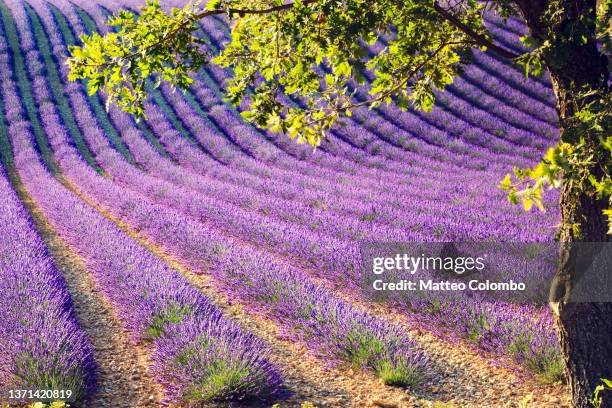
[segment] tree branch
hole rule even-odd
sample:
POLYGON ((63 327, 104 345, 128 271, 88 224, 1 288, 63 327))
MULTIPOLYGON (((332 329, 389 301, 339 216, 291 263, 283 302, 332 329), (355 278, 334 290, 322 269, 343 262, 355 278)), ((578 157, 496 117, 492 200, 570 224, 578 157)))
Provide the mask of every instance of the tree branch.
MULTIPOLYGON (((478 44, 486 47, 500 56, 509 59, 514 59, 521 56, 495 44, 482 35, 476 32, 462 22, 454 15, 435 2, 433 6, 435 11, 451 23, 460 30, 469 36, 478 44)), ((230 14, 246 15, 247 14, 267 14, 279 11, 287 10, 293 7, 294 3, 287 3, 285 4, 265 9, 229 9, 230 14)), ((213 9, 197 15, 198 19, 213 15, 226 14, 229 10, 219 9, 213 9)), ((306 5, 315 3, 319 0, 304 0, 302 4, 306 5)))
MULTIPOLYGON (((433 4, 434 10, 460 30, 472 38, 478 44, 486 47, 502 57, 509 59, 514 59, 519 57, 520 55, 503 48, 491 42, 484 36, 476 32, 462 22, 455 16, 441 6, 436 2, 433 4)), ((207 10, 194 16, 199 20, 203 18, 215 15, 228 14, 237 14, 241 16, 248 14, 267 14, 290 9, 294 6, 294 3, 288 3, 264 9, 238 9, 236 8, 207 10)), ((318 0, 304 0, 302 4, 307 5, 317 3, 318 0)), ((177 31, 183 28, 183 24, 177 31)))
POLYGON ((435 11, 463 32, 472 38, 479 44, 486 47, 502 57, 509 59, 514 59, 520 57, 520 55, 516 54, 497 45, 488 40, 486 37, 476 32, 462 22, 454 15, 446 10, 436 2, 433 5, 435 11))
MULTIPOLYGON (((268 14, 279 11, 287 10, 293 7, 295 3, 288 3, 278 6, 271 7, 266 9, 237 9, 233 8, 227 9, 218 9, 208 10, 204 12, 195 16, 199 19, 214 15, 227 14, 229 10, 230 14, 246 15, 247 14, 268 14)), ((305 6, 314 3, 315 3, 319 0, 305 0, 302 2, 305 6)))
MULTIPOLYGON (((176 33, 186 28, 191 22, 215 15, 230 14, 237 14, 241 16, 248 14, 268 14, 291 9, 296 3, 286 3, 281 5, 262 9, 243 9, 235 8, 206 10, 193 16, 193 18, 183 22, 175 30, 168 34, 158 42, 150 46, 150 48, 158 47, 162 44, 173 38, 176 33)), ((500 56, 505 58, 512 59, 520 57, 520 55, 499 46, 495 44, 483 35, 478 33, 462 22, 453 14, 438 4, 438 2, 434 2, 433 7, 436 12, 464 33, 468 35, 476 44, 486 47, 500 56)), ((306 6, 312 4, 316 3, 320 0, 303 0, 302 4, 306 6)), ((83 64, 86 66, 103 66, 107 64, 83 64)), ((134 55, 127 55, 122 58, 130 58, 134 55)))
MULTIPOLYGON (((486 47, 503 58, 512 59, 520 57, 520 55, 512 52, 497 45, 492 42, 484 36, 476 32, 462 22, 454 15, 434 1, 433 9, 440 15, 464 33, 473 39, 475 43, 486 47)), ((194 19, 183 22, 179 27, 155 44, 150 45, 154 48, 171 39, 175 34, 188 26, 193 20, 200 20, 209 16, 227 14, 237 14, 241 16, 249 14, 267 14, 290 9, 294 6, 294 2, 263 9, 240 9, 236 8, 207 10, 194 15, 194 19)), ((304 0, 301 4, 308 5, 316 3, 320 0, 304 0)))
MULTIPOLYGON (((410 80, 414 78, 424 66, 437 56, 442 50, 448 46, 458 44, 455 42, 449 42, 442 44, 426 58, 404 76, 391 88, 380 94, 355 103, 351 102, 343 106, 337 108, 337 112, 351 110, 357 108, 371 105, 376 102, 381 102, 406 86, 410 80)), ((325 117, 315 121, 311 121, 306 124, 309 125, 322 121, 331 116, 331 114, 327 114, 325 117)))
MULTIPOLYGON (((295 3, 287 3, 282 5, 272 7, 265 9, 237 9, 233 8, 227 9, 217 9, 207 10, 199 14, 195 14, 193 19, 186 20, 171 32, 166 34, 164 38, 146 48, 148 50, 157 47, 170 40, 179 32, 189 26, 193 21, 200 20, 209 16, 227 14, 237 14, 241 16, 248 14, 268 14, 289 9, 293 7, 295 3)), ((101 64, 83 64, 83 66, 96 67, 105 66, 108 64, 105 63, 101 64)), ((307 5, 317 2, 319 0, 304 0, 302 4, 307 5)), ((138 53, 133 53, 121 57, 128 59, 136 55, 138 53)))

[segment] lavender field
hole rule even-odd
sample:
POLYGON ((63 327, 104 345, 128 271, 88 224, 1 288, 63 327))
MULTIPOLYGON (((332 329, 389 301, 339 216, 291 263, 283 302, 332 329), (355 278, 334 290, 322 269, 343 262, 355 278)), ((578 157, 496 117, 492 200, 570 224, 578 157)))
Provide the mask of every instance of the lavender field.
MULTIPOLYGON (((138 122, 112 105, 107 112, 103 95, 89 95, 83 83, 68 82, 67 54, 83 33, 107 32, 106 17, 121 8, 138 9, 141 0, 0 0, 0 289, 0 407, 8 389, 71 389, 76 399, 70 406, 95 407, 284 406, 391 407, 551 407, 570 406, 552 316, 547 308, 483 302, 450 302, 445 304, 373 302, 361 292, 361 242, 495 241, 552 242, 558 218, 555 192, 546 196, 546 212, 525 212, 509 203, 498 182, 515 166, 533 166, 558 138, 557 116, 548 77, 532 78, 490 54, 477 51, 471 64, 428 113, 387 105, 373 110, 359 109, 316 150, 243 122, 239 112, 247 106, 234 107, 223 101, 222 89, 230 73, 212 64, 194 76, 189 92, 174 92, 166 85, 149 90, 145 120, 138 122)), ((499 44, 520 52, 524 25, 512 17, 506 23, 491 14, 486 22, 499 44)), ((222 18, 202 21, 201 32, 215 52, 229 37, 229 28, 222 18)), ((185 2, 168 0, 163 6, 179 6, 185 2)), ((365 97, 367 89, 359 89, 355 98, 365 97)), ((384 37, 372 48, 386 46, 384 37)))

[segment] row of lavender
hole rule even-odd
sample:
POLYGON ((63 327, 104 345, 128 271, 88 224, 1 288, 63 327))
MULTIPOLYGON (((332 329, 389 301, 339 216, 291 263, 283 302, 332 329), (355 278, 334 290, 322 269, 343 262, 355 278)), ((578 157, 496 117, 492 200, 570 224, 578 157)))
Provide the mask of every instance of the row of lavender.
MULTIPOLYGON (((469 334, 476 331, 479 336, 488 341, 502 342, 520 360, 538 370, 549 369, 536 366, 544 364, 557 364, 555 342, 548 323, 541 323, 525 326, 525 321, 529 321, 533 311, 528 310, 513 316, 502 310, 495 312, 493 306, 462 309, 468 313, 463 315, 451 314, 469 334), (489 324, 483 324, 482 312, 488 314, 489 324), (531 334, 528 330, 518 330, 524 327, 533 330, 535 334, 531 334)), ((121 166, 117 167, 119 159, 107 156, 104 167, 114 176, 116 181, 132 189, 140 191, 166 207, 173 207, 200 220, 218 220, 216 227, 228 226, 243 228, 252 228, 245 231, 237 229, 246 236, 270 236, 270 229, 263 219, 243 218, 242 222, 232 218, 232 214, 241 213, 239 208, 219 208, 218 203, 203 201, 203 197, 199 197, 186 190, 173 191, 173 185, 157 181, 153 183, 142 182, 148 179, 142 174, 121 166), (261 234, 253 234, 253 228, 264 228, 261 234)), ((170 166, 166 163, 151 161, 155 156, 155 152, 151 151, 144 153, 145 145, 138 146, 136 131, 129 129, 130 123, 124 121, 121 127, 127 143, 138 160, 147 168, 161 176, 170 166)), ((169 233, 165 239, 158 236, 164 234, 164 227, 145 228, 153 239, 183 255, 187 262, 191 262, 200 267, 204 262, 199 262, 195 252, 189 252, 189 245, 185 245, 185 240, 189 242, 189 236, 180 242, 173 241, 169 233)), ((343 243, 335 244, 327 240, 321 246, 328 254, 339 253, 339 257, 343 257, 342 249, 346 248, 343 243)), ((181 182, 178 176, 179 169, 173 169, 166 176, 176 182, 181 182)), ((90 141, 90 145, 94 146, 94 150, 101 151, 98 145, 104 145, 104 141, 90 141)), ((286 234, 294 230, 290 224, 279 230, 286 234)), ((274 243, 281 245, 287 240, 287 235, 279 237, 274 243)), ((333 259, 328 256, 321 265, 334 265, 333 259)), ((352 280, 342 276, 341 272, 346 269, 339 268, 337 276, 354 283, 355 276, 352 280)), ((189 178, 186 183, 192 187, 200 184, 189 178)), ((164 123, 161 115, 151 122, 164 123)), ((303 248, 311 247, 316 240, 312 239, 303 248)), ((138 215, 131 215, 130 221, 139 220, 138 215)), ((307 248, 297 253, 308 253, 307 248)), ((315 238, 321 243, 321 236, 315 238)), ((299 237, 291 242, 299 242, 299 237)), ((192 248, 197 240, 191 243, 192 248)), ((143 226, 135 222, 139 228, 143 226)))
MULTIPOLYGON (((2 5, 3 20, 7 27, 7 36, 14 60, 20 59, 25 52, 34 63, 28 65, 34 88, 34 95, 27 94, 28 88, 19 83, 19 88, 11 75, 10 57, 2 60, 4 113, 9 121, 9 136, 14 150, 15 166, 26 188, 55 229, 81 256, 135 341, 151 342, 153 369, 157 379, 166 386, 167 398, 193 404, 215 399, 263 398, 277 392, 282 382, 276 368, 268 359, 270 351, 260 339, 224 318, 219 310, 202 294, 190 285, 187 280, 141 247, 113 224, 83 202, 44 169, 32 144, 34 133, 43 131, 27 121, 22 101, 34 98, 37 102, 44 131, 54 148, 67 137, 52 102, 53 98, 37 70, 36 42, 27 30, 28 21, 21 2, 6 2, 17 23, 19 39, 6 8, 2 5)), ((76 153, 70 145, 64 144, 55 152, 58 161, 63 163, 77 157, 76 153)), ((41 362, 58 357, 50 350, 42 350, 41 362)), ((42 377, 56 375, 53 370, 41 372, 42 377)), ((79 333, 78 327, 67 333, 79 333)), ((64 375, 75 373, 67 370, 64 375)), ((60 318, 54 324, 62 323, 60 318)))
MULTIPOLYGON (((43 242, 37 233, 28 215, 8 181, 6 172, 0 163, 0 254, 0 290, 3 295, 0 299, 0 379, 2 386, 0 398, 7 398, 9 389, 63 389, 70 393, 70 397, 80 398, 93 390, 95 379, 95 367, 91 346, 76 320, 71 299, 62 277, 56 268, 43 242)), ((0 29, 0 80, 4 93, 10 71, 7 66, 8 50, 0 29)), ((0 119, 0 134, 4 139, 6 131, 6 123, 0 119)))

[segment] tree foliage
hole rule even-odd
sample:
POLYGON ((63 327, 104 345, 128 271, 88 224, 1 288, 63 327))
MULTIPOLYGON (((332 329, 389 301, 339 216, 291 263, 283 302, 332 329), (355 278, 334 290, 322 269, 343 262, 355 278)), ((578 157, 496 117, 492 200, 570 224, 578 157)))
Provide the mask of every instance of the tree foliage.
MULTIPOLYGON (((579 191, 590 191, 601 199, 608 199, 612 208, 612 138, 610 131, 612 118, 612 98, 609 92, 604 95, 588 89, 579 100, 592 100, 580 108, 574 118, 574 125, 566 130, 562 139, 557 145, 549 149, 540 163, 532 169, 514 169, 515 183, 509 173, 502 181, 499 188, 509 192, 508 198, 514 204, 522 203, 527 212, 535 205, 544 212, 542 198, 546 188, 559 188, 562 182, 574 184, 579 191), (596 143, 584 137, 586 133, 597 135, 596 143)), ((609 234, 612 234, 612 209, 604 210, 609 220, 609 234)), ((580 237, 580 225, 571 225, 574 235, 580 237)))
MULTIPOLYGON (((71 80, 88 79, 89 92, 104 91, 109 104, 114 102, 140 119, 144 114, 143 103, 146 97, 146 81, 153 81, 156 87, 163 81, 184 90, 191 84, 190 73, 211 62, 231 70, 233 74, 226 90, 228 100, 237 105, 247 97, 251 108, 243 113, 244 118, 261 127, 283 132, 299 142, 318 147, 332 127, 359 106, 374 108, 384 103, 394 103, 404 110, 410 105, 427 111, 433 108, 436 90, 443 90, 470 60, 472 49, 489 50, 524 66, 527 74, 540 72, 554 64, 562 64, 566 49, 581 42, 598 40, 603 49, 610 50, 610 0, 602 1, 597 19, 579 18, 570 26, 560 23, 564 5, 562 0, 550 0, 543 31, 522 39, 532 50, 524 55, 517 55, 493 42, 484 24, 483 13, 493 10, 505 17, 516 12, 516 2, 508 0, 489 1, 463 0, 293 0, 226 0, 194 1, 180 9, 164 10, 156 0, 149 0, 138 14, 123 10, 107 21, 115 30, 103 36, 96 34, 82 37, 83 46, 71 48, 71 80), (200 19, 223 14, 231 23, 231 40, 217 55, 197 33, 200 19), (369 98, 361 101, 354 97, 356 86, 368 88, 369 98), (384 47, 370 47, 382 40, 384 47), (366 74, 374 78, 366 82, 366 74)), ((513 203, 522 202, 527 211, 534 206, 542 208, 542 195, 546 187, 559 187, 561 179, 581 184, 608 199, 612 194, 610 175, 610 94, 607 84, 600 89, 577 89, 575 121, 565 127, 561 142, 549 151, 539 165, 529 170, 515 169, 515 179, 509 175, 500 183, 513 203), (584 131, 597 132, 600 142, 596 145, 581 136, 584 131)))
MULTIPOLYGON (((405 108, 409 102, 428 111, 434 105, 434 89, 442 89, 452 81, 468 58, 473 46, 485 47, 438 12, 433 2, 384 0, 378 1, 298 0, 288 4, 280 0, 214 0, 204 4, 198 1, 166 13, 156 0, 148 0, 138 15, 124 10, 109 19, 108 24, 118 30, 103 36, 82 36, 83 46, 71 48, 71 79, 89 78, 90 93, 102 89, 106 92, 109 103, 116 102, 127 111, 139 117, 144 115, 145 83, 153 73, 159 73, 158 78, 184 89, 192 82, 188 74, 210 61, 232 70, 234 75, 227 89, 227 98, 236 104, 249 94, 252 108, 244 117, 260 126, 287 133, 291 137, 318 147, 326 133, 341 115, 349 115, 357 105, 352 98, 353 81, 363 85, 367 69, 375 76, 370 89, 371 99, 360 104, 371 106, 394 101, 405 108), (211 55, 204 41, 195 35, 200 18, 222 13, 233 21, 230 43, 217 55, 211 55), (389 39, 388 46, 374 56, 367 48, 384 36, 389 39), (301 97, 304 106, 289 105, 282 100, 282 95, 301 97)), ((483 4, 470 0, 455 18, 470 32, 488 41, 482 18, 483 4)))
POLYGON ((121 108, 137 117, 145 115, 143 102, 146 98, 146 84, 155 73, 158 87, 162 80, 170 83, 175 87, 186 89, 192 82, 187 73, 193 70, 198 70, 209 61, 209 55, 205 47, 205 41, 194 35, 196 17, 199 9, 196 5, 188 5, 182 9, 173 9, 168 15, 163 11, 158 1, 149 1, 140 11, 138 16, 128 10, 122 10, 109 18, 107 24, 115 30, 103 36, 97 33, 81 36, 82 47, 71 46, 70 50, 72 57, 68 60, 71 70, 69 80, 75 80, 79 78, 88 79, 88 90, 91 95, 102 89, 107 95, 107 110, 111 103, 116 102, 121 108))

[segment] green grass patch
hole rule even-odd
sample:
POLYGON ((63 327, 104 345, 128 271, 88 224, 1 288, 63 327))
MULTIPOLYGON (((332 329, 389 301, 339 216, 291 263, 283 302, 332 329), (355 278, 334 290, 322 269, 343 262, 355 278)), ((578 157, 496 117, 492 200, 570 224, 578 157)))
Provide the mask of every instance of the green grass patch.
POLYGON ((225 400, 229 396, 233 395, 236 391, 243 387, 250 374, 248 368, 241 366, 233 366, 221 358, 211 361, 202 369, 203 373, 199 379, 187 389, 184 397, 186 401, 201 402, 225 400))
POLYGON ((8 129, 7 122, 5 117, 4 102, 2 93, 0 93, 0 160, 6 172, 10 172, 13 168, 14 164, 13 161, 12 148, 10 140, 8 136, 8 129))
POLYGON ((153 316, 152 321, 148 328, 146 330, 148 337, 155 339, 159 338, 165 334, 168 325, 180 323, 185 317, 191 315, 191 310, 188 306, 170 305, 167 309, 153 316))
POLYGON ((84 396, 84 385, 82 381, 82 374, 79 369, 75 369, 68 372, 61 370, 62 364, 59 360, 61 357, 57 355, 48 355, 43 359, 35 358, 28 354, 24 353, 16 360, 15 373, 20 384, 26 384, 28 388, 45 390, 52 389, 68 389, 73 391, 77 400, 84 396))
POLYGON ((509 346, 509 352, 512 357, 524 365, 533 372, 545 382, 550 383, 557 383, 564 382, 566 378, 564 364, 559 349, 555 347, 540 350, 536 353, 531 350, 531 346, 533 339, 533 335, 527 331, 516 334, 509 346))
POLYGON ((384 384, 388 385, 406 387, 414 387, 421 383, 422 378, 420 372, 413 366, 406 361, 394 359, 389 356, 386 344, 366 329, 356 328, 350 332, 344 335, 344 351, 342 357, 354 367, 358 369, 364 367, 368 367, 372 369, 384 384))
POLYGON ((419 372, 413 367, 406 364, 393 364, 388 361, 383 361, 376 366, 375 370, 378 376, 385 385, 405 387, 415 387, 420 383, 422 378, 419 372))
POLYGON ((209 348, 210 344, 207 339, 204 338, 199 340, 196 344, 187 347, 180 353, 175 357, 175 362, 180 365, 187 366, 192 359, 195 359, 200 352, 209 348))

